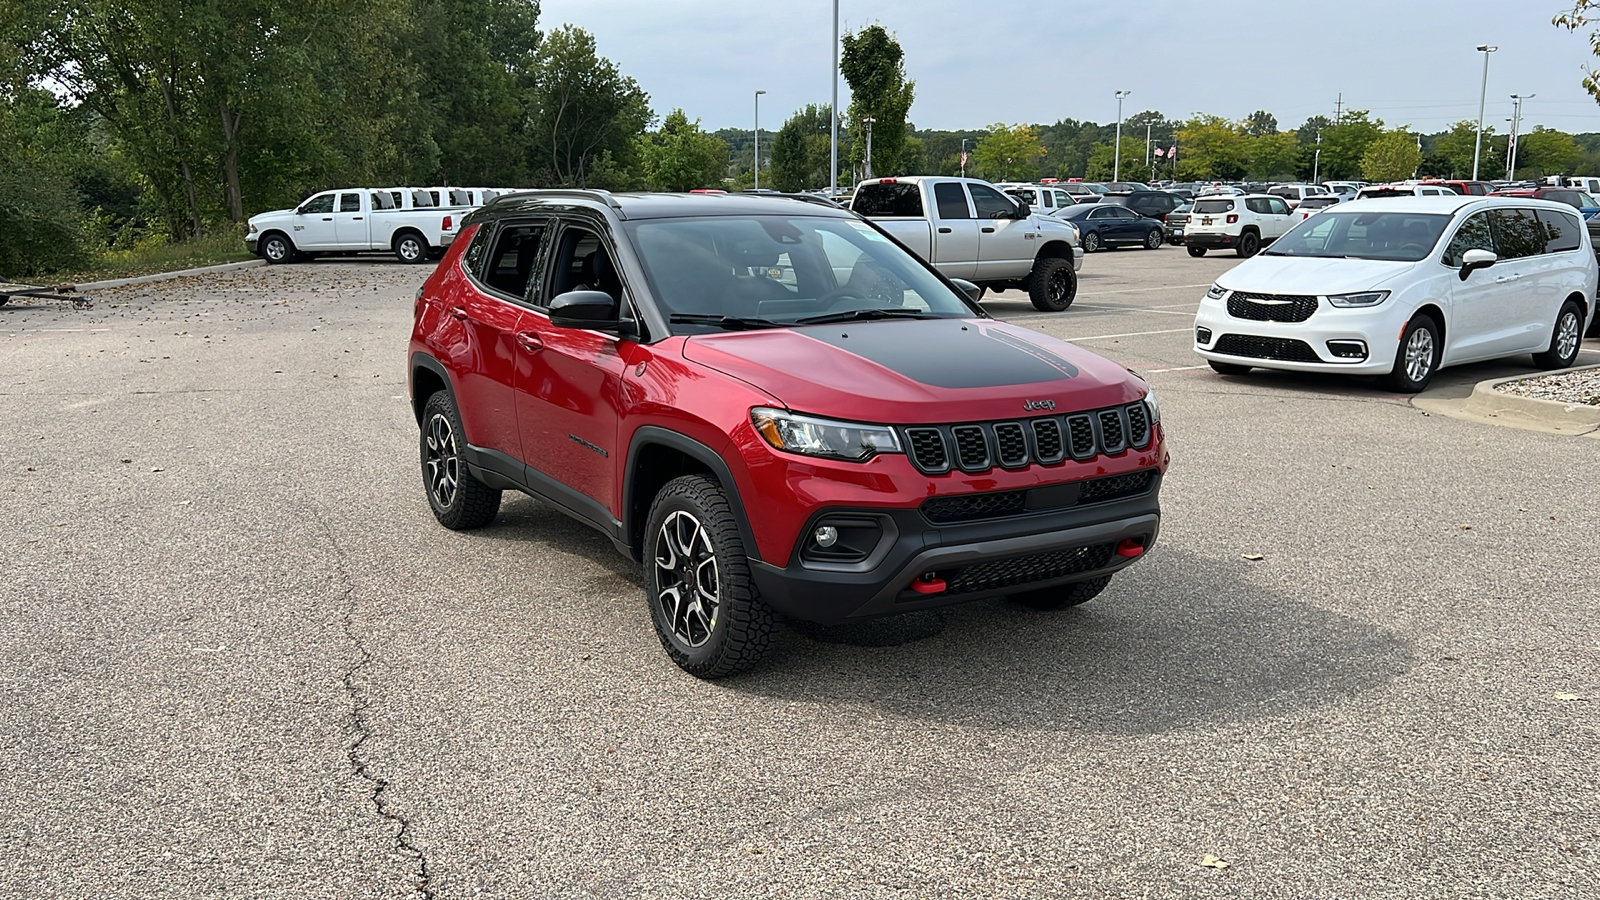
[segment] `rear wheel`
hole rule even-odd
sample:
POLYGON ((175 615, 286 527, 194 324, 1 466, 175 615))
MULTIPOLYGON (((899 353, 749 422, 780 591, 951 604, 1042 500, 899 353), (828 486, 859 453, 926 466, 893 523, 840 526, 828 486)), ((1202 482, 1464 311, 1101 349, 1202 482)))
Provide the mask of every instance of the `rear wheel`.
POLYGON ((429 249, 428 245, 421 235, 413 231, 408 231, 396 236, 393 245, 393 250, 396 256, 402 263, 413 264, 422 263, 427 261, 429 249))
POLYGON ((1058 610, 1083 604, 1099 595, 1109 583, 1111 576, 1103 576, 1099 578, 1070 584, 1017 593, 1009 596, 1012 601, 1037 610, 1058 610))
POLYGON ((1237 256, 1244 258, 1252 257, 1260 250, 1260 237, 1254 232, 1246 231, 1241 237, 1236 252, 1237 256))
POLYGON ((1534 364, 1543 369, 1560 369, 1570 367, 1576 360, 1581 342, 1582 316, 1579 307, 1569 299, 1562 307, 1557 317, 1549 347, 1546 351, 1533 355, 1534 364))
POLYGON ((1215 361, 1208 361, 1211 368, 1219 374, 1230 376, 1240 376, 1248 374, 1252 368, 1251 366, 1215 361))
POLYGON ((1148 234, 1144 242, 1145 249, 1154 250, 1159 248, 1163 242, 1163 230, 1159 229, 1152 229, 1148 234))
POLYGON ((1099 235, 1094 232, 1088 232, 1083 235, 1082 242, 1082 246, 1085 253, 1092 253, 1098 251, 1101 247, 1101 240, 1099 235))
POLYGON ((1383 380, 1386 386, 1399 393, 1419 393, 1425 389, 1436 371, 1441 352, 1439 327, 1429 315, 1418 315, 1408 324, 1401 337, 1394 366, 1390 374, 1383 380))
POLYGON ((1189 255, 1196 258, 1205 256, 1208 248, 1190 245, 1186 247, 1189 255))
POLYGON ((1044 311, 1061 311, 1067 309, 1075 298, 1077 287, 1077 276, 1069 260, 1053 257, 1043 257, 1036 261, 1028 283, 1030 299, 1035 308, 1044 311))

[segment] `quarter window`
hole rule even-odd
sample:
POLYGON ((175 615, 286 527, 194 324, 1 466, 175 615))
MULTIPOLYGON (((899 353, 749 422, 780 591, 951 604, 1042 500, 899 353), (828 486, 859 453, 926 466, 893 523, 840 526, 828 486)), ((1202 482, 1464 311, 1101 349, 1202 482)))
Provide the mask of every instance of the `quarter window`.
POLYGON ((1536 216, 1544 227, 1547 238, 1545 252, 1553 253, 1576 250, 1581 247, 1580 224, 1574 216, 1549 210, 1539 209, 1536 216))

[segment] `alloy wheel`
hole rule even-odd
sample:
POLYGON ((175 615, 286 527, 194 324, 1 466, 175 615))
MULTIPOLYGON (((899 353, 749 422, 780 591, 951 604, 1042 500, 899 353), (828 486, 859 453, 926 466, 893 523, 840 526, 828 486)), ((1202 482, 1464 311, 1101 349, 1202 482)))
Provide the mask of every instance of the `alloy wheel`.
POLYGON ((1579 321, 1576 313, 1568 309, 1558 322, 1556 334, 1555 347, 1559 359, 1568 360, 1575 356, 1580 339, 1579 330, 1579 321))
POLYGON ((274 238, 269 240, 264 249, 264 254, 269 261, 278 262, 286 258, 287 254, 287 249, 284 243, 279 239, 274 238))
POLYGON ((1432 332, 1426 328, 1417 328, 1412 333, 1404 348, 1405 371, 1408 378, 1414 383, 1419 383, 1426 379, 1432 370, 1435 348, 1432 332))
POLYGON ((424 461, 430 494, 436 505, 442 509, 449 509, 456 499, 459 480, 459 455, 453 430, 449 421, 445 416, 436 414, 429 420, 426 433, 426 452, 424 461))
POLYGON ((689 648, 699 648, 709 640, 716 626, 721 607, 717 561, 706 529, 696 517, 685 510, 675 510, 667 516, 657 537, 654 555, 656 602, 676 639, 689 648))
POLYGON ((406 238, 401 241, 398 248, 400 257, 408 262, 417 260, 421 256, 422 252, 419 242, 412 238, 406 238))

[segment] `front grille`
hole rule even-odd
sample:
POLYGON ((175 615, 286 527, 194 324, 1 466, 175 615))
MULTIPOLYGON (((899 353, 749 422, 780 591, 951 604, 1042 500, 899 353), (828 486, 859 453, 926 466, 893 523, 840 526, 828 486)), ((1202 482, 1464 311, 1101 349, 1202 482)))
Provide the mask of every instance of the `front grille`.
POLYGON ((1308 320, 1318 308, 1316 296, 1263 294, 1235 291, 1228 297, 1227 309, 1230 316, 1248 320, 1298 323, 1308 320))
POLYGON ((1114 542, 1077 548, 1033 554, 979 563, 961 568, 952 576, 947 576, 947 596, 1007 588, 1058 579, 1103 568, 1109 563, 1115 551, 1114 542))
POLYGON ((1031 506, 1028 498, 1029 490, 1019 490, 934 497, 924 501, 919 508, 923 515, 932 524, 945 525, 996 519, 1033 513, 1049 512, 1074 506, 1123 499, 1148 493, 1154 485, 1156 473, 1152 468, 1137 472, 1045 486, 1034 490, 1055 493, 1075 485, 1078 489, 1076 496, 1069 492, 1062 496, 1043 495, 1035 497, 1031 506))
POLYGON ((1212 350, 1217 353, 1250 358, 1313 363, 1322 361, 1310 345, 1305 342, 1298 340, 1246 335, 1224 334, 1217 341, 1212 350))
POLYGON ((991 423, 970 423, 948 426, 906 426, 901 434, 909 457, 918 470, 926 474, 941 474, 957 469, 974 475, 996 467, 1021 468, 1034 464, 1055 465, 1069 457, 1082 462, 1104 454, 1116 454, 1131 449, 1142 449, 1149 444, 1153 430, 1149 410, 1142 402, 1088 412, 991 423))

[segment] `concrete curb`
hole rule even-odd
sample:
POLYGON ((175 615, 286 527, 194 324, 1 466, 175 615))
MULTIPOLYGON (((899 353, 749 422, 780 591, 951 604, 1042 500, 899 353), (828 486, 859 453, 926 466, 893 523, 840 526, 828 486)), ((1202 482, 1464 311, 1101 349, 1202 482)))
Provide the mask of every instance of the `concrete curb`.
POLYGON ((193 268, 144 276, 76 284, 77 291, 84 292, 150 283, 202 274, 222 272, 255 267, 265 265, 265 259, 250 260, 204 267, 193 268))
MULTIPOLYGON (((1498 385, 1541 377, 1551 373, 1541 373, 1487 380, 1478 383, 1464 405, 1464 411, 1483 419, 1494 419, 1508 424, 1530 426, 1571 434, 1579 434, 1600 430, 1600 407, 1518 396, 1495 390, 1498 385)), ((1600 364, 1566 370, 1572 372, 1600 368, 1600 364)))

